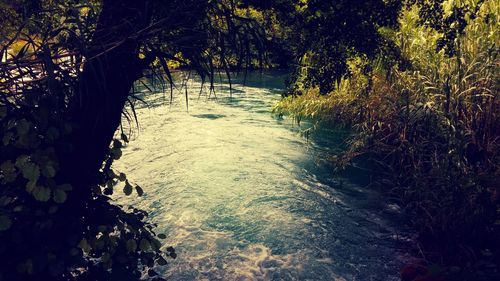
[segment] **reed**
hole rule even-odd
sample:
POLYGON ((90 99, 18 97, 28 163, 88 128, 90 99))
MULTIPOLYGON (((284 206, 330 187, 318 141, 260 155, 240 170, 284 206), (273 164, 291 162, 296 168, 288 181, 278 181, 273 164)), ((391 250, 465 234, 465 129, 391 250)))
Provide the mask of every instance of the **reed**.
MULTIPOLYGON (((479 247, 491 246, 491 234, 498 230, 499 219, 500 163, 499 143, 500 139, 499 60, 498 54, 500 41, 499 30, 500 2, 487 0, 481 7, 475 18, 469 18, 466 29, 455 41, 455 54, 451 55, 436 49, 441 34, 436 30, 419 24, 418 8, 414 7, 403 12, 400 17, 400 28, 396 30, 379 30, 387 39, 395 43, 408 66, 388 64, 382 57, 372 61, 356 57, 357 63, 350 63, 350 75, 343 78, 334 91, 327 95, 319 95, 317 89, 298 89, 295 96, 286 97, 275 106, 274 111, 276 115, 289 115, 296 121, 307 118, 322 124, 327 123, 352 129, 353 135, 349 140, 349 149, 339 159, 339 164, 368 159, 377 176, 379 183, 400 194, 407 204, 407 209, 421 233, 428 237, 439 238, 451 248, 456 247, 456 243, 475 244, 479 247), (372 65, 373 69, 367 73, 363 70, 366 64, 372 65)), ((456 251, 443 247, 443 251, 456 251)))

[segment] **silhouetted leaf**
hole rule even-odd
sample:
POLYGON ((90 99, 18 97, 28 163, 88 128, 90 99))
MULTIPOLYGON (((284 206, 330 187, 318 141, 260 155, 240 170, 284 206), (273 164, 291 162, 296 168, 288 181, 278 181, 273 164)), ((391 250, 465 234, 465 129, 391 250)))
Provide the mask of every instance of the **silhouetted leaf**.
POLYGON ((89 252, 91 249, 91 247, 86 238, 84 238, 79 242, 78 247, 84 251, 85 252, 89 252))
POLYGON ((149 251, 151 249, 151 245, 149 241, 145 239, 141 239, 141 242, 140 240, 139 246, 140 250, 145 251, 149 251))
POLYGON ((54 192, 53 197, 55 202, 60 204, 65 202, 67 198, 67 196, 66 192, 60 189, 56 189, 54 192))
POLYGON ((149 269, 148 271, 148 275, 149 277, 153 277, 158 275, 153 269, 149 269))
POLYGON ((143 189, 139 186, 137 185, 135 188, 138 195, 138 196, 142 196, 144 193, 143 189))
POLYGON ((124 194, 128 196, 132 194, 133 189, 129 182, 127 180, 123 189, 124 194))
POLYGON ((42 202, 46 202, 50 199, 51 191, 48 187, 39 186, 35 186, 34 190, 33 191, 33 195, 35 199, 42 202))
POLYGON ((4 181, 8 183, 12 182, 16 179, 17 175, 17 171, 14 164, 9 160, 4 162, 0 165, 0 171, 3 176, 4 181))
POLYGON ((167 264, 168 263, 167 260, 166 261, 163 257, 159 257, 156 261, 159 265, 163 266, 167 264))
POLYGON ((130 253, 131 252, 135 252, 137 249, 137 242, 133 239, 129 239, 126 243, 126 247, 128 252, 130 253))
POLYGON ((10 229, 12 222, 10 218, 4 215, 0 215, 0 231, 4 231, 10 229))

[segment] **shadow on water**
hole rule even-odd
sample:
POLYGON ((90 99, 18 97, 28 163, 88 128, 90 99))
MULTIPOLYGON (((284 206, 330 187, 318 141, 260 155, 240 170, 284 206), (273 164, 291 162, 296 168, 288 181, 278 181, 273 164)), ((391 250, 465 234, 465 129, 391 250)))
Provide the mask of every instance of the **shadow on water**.
POLYGON ((227 117, 225 115, 219 114, 199 114, 197 115, 192 115, 193 117, 200 118, 213 119, 211 120, 216 119, 227 117))
MULTIPOLYGON (((334 177, 330 157, 341 151, 346 132, 328 129, 317 132, 308 140, 300 136, 299 129, 290 122, 273 119, 270 113, 271 106, 280 99, 278 90, 283 88, 284 73, 256 73, 247 76, 246 86, 234 82, 233 88, 239 90, 230 99, 228 89, 217 93, 218 99, 198 99, 199 81, 191 80, 188 84, 190 91, 189 112, 186 111, 182 93, 177 93, 171 105, 138 108, 137 112, 142 129, 126 149, 117 167, 142 186, 146 193, 141 199, 121 197, 115 199, 122 204, 132 204, 149 212, 151 221, 158 224, 158 231, 168 234, 164 245, 174 245, 180 257, 168 266, 163 275, 171 280, 399 280, 398 273, 411 232, 401 222, 401 212, 376 191, 355 184, 355 178, 334 177)), ((154 95, 145 97, 149 103, 157 103, 159 98, 154 95)), ((239 77, 233 77, 236 82, 243 80, 239 77)))

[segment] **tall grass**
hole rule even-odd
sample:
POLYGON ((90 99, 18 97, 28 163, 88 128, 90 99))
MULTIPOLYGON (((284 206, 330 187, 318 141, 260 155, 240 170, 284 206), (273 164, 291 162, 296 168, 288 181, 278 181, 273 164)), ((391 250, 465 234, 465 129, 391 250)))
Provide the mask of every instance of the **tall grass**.
POLYGON ((500 99, 499 94, 500 70, 500 60, 498 56, 500 41, 499 25, 500 5, 499 1, 486 1, 475 19, 469 19, 465 33, 455 41, 456 54, 451 57, 435 48, 440 34, 436 31, 419 24, 417 7, 401 13, 399 30, 381 30, 382 34, 395 43, 410 66, 403 69, 396 66, 386 67, 383 60, 369 62, 360 57, 351 63, 352 75, 342 80, 333 92, 322 97, 316 89, 299 89, 301 94, 285 98, 275 107, 274 112, 279 115, 288 114, 298 121, 304 118, 350 127, 355 133, 341 163, 347 163, 362 155, 368 156, 382 183, 399 192, 404 199, 418 229, 429 237, 440 237, 451 248, 442 250, 456 251, 457 243, 465 245, 472 243, 481 248, 493 243, 489 240, 493 231, 498 231, 500 179, 500 99), (368 73, 361 71, 364 62, 373 66, 373 70, 368 73))
POLYGON ((334 90, 327 95, 320 94, 319 87, 310 87, 302 81, 307 75, 307 67, 303 68, 298 76, 298 80, 294 84, 293 95, 284 98, 275 105, 273 109, 273 113, 278 116, 286 115, 290 118, 298 123, 305 118, 314 120, 320 123, 334 123, 346 127, 352 126, 357 122, 361 121, 362 110, 360 110, 362 106, 366 101, 363 94, 365 93, 369 82, 369 78, 362 75, 361 68, 367 64, 360 58, 353 58, 348 61, 349 70, 351 74, 349 77, 342 77, 334 90))

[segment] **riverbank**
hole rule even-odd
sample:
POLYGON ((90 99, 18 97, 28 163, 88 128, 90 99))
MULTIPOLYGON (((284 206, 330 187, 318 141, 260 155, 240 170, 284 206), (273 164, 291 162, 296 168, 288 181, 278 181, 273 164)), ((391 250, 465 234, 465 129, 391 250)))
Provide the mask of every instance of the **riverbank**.
POLYGON ((376 186, 399 197, 405 204, 405 211, 411 216, 413 224, 420 234, 419 254, 427 265, 423 268, 450 280, 493 280, 498 277, 500 257, 498 239, 500 232, 500 152, 500 102, 498 78, 500 74, 498 46, 498 4, 483 5, 475 19, 470 19, 461 36, 456 40, 454 53, 436 50, 441 33, 419 24, 417 11, 408 10, 400 18, 402 28, 398 32, 385 30, 380 31, 397 46, 404 63, 386 65, 383 58, 371 61, 361 57, 351 59, 348 63, 350 75, 343 78, 332 92, 322 95, 318 89, 302 82, 301 77, 307 77, 307 69, 302 70, 287 96, 274 107, 274 114, 291 116, 298 123, 305 119, 313 120, 316 126, 333 126, 350 129, 353 133, 347 141, 347 150, 334 161, 340 168, 355 163, 369 168, 376 186))
MULTIPOLYGON (((423 183, 414 182, 413 187, 399 185, 397 174, 402 172, 387 162, 387 155, 376 154, 374 145, 360 153, 352 150, 352 146, 359 142, 360 134, 351 126, 351 133, 345 133, 344 146, 347 150, 331 158, 338 176, 346 176, 350 178, 356 178, 356 183, 368 189, 372 189, 385 193, 384 197, 389 198, 407 215, 408 223, 419 232, 409 250, 414 258, 401 267, 401 280, 405 281, 422 280, 446 281, 444 280, 483 281, 497 280, 499 276, 499 250, 497 240, 500 234, 497 221, 498 213, 495 213, 494 202, 491 194, 483 194, 484 205, 468 205, 445 201, 453 199, 440 197, 446 194, 447 190, 443 190, 446 186, 431 186, 422 173, 419 177, 410 177, 416 181, 421 178, 423 183), (451 211, 444 209, 453 207, 456 212, 453 217, 447 213, 443 214, 441 223, 447 220, 455 220, 454 229, 442 229, 434 232, 432 217, 424 217, 415 208, 424 206, 424 204, 430 205, 435 204, 444 211, 451 211), (419 190, 409 190, 414 187, 419 186, 419 190), (492 213, 486 212, 488 205, 492 213), (428 201, 418 201, 425 197, 428 201)), ((315 123, 312 119, 303 117, 300 122, 303 134, 310 138, 315 138, 316 131, 334 127, 328 131, 338 131, 335 124, 329 123, 315 123)), ((463 186, 458 186, 453 192, 459 192, 463 186)), ((459 196, 474 196, 469 193, 456 195, 459 196)), ((434 214, 439 214, 439 208, 434 214)), ((410 180, 406 179, 407 185, 410 180)), ((321 137, 325 137, 323 132, 321 137)))

